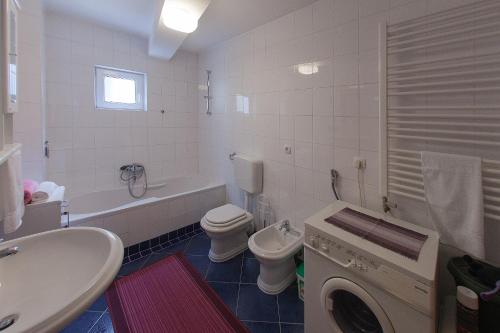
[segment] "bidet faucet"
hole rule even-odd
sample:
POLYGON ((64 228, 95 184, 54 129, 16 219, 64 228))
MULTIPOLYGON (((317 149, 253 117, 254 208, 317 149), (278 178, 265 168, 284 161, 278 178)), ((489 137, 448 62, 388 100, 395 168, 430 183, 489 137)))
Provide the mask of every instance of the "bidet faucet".
POLYGON ((284 229, 285 229, 286 232, 289 232, 290 230, 290 224, 289 220, 284 220, 281 224, 279 228, 280 231, 284 229))

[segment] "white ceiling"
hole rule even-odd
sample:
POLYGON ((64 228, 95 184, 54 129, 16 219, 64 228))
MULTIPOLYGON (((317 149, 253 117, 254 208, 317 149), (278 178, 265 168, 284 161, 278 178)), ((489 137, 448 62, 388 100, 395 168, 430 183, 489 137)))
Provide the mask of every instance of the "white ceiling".
MULTIPOLYGON (((313 3, 317 0, 211 0, 211 3, 199 21, 199 28, 187 37, 180 48, 196 52, 202 49, 250 30, 284 15, 313 3)), ((156 18, 156 8, 161 8, 162 0, 44 0, 47 9, 85 18, 95 22, 149 38, 153 32, 156 18)))
POLYGON ((105 25, 132 33, 147 37, 152 31, 155 18, 155 8, 158 0, 44 0, 44 4, 48 10, 72 15, 84 18, 105 25))
POLYGON ((183 49, 194 51, 198 51, 211 45, 241 34, 289 13, 306 6, 317 0, 213 0, 199 21, 199 28, 187 37, 182 46, 183 49))

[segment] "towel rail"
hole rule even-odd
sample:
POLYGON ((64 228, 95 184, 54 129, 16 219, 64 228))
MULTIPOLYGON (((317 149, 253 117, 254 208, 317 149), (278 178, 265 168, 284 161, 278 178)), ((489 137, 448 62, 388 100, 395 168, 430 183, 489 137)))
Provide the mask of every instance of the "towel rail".
POLYGON ((500 119, 500 115, 495 115, 477 114, 473 115, 469 114, 454 114, 450 113, 446 114, 414 114, 394 113, 389 113, 388 117, 399 118, 444 118, 477 119, 485 119, 489 120, 496 119, 500 119))
POLYGON ((402 120, 388 120, 388 124, 398 124, 415 125, 438 126, 452 127, 454 126, 465 127, 463 126, 470 127, 475 127, 482 128, 480 127, 489 128, 500 128, 500 124, 488 123, 477 123, 451 122, 453 121, 446 122, 432 121, 434 122, 424 121, 402 120))
MULTIPOLYGON (((427 41, 432 40, 439 38, 453 36, 459 34, 474 32, 479 30, 495 28, 499 28, 499 22, 494 22, 496 23, 491 23, 482 25, 478 25, 467 28, 462 29, 458 29, 447 32, 438 33, 434 35, 430 34, 426 34, 426 36, 409 39, 398 42, 389 42, 388 45, 389 48, 398 47, 402 45, 413 44, 419 42, 427 41)), ((464 23, 462 21, 462 26, 464 23)))
POLYGON ((415 19, 391 25, 388 30, 389 34, 392 35, 401 31, 418 28, 422 26, 426 27, 431 24, 441 23, 445 20, 454 19, 463 19, 464 16, 471 16, 483 12, 490 12, 493 10, 500 8, 500 3, 493 1, 485 1, 482 3, 477 3, 460 7, 450 10, 441 12, 415 19))
POLYGON ((446 78, 461 76, 470 76, 468 75, 474 76, 482 74, 486 74, 491 75, 500 73, 500 69, 493 69, 489 68, 491 69, 482 70, 460 71, 456 71, 449 73, 422 75, 403 77, 392 78, 388 80, 388 83, 395 83, 412 81, 429 79, 446 78))
POLYGON ((473 110, 493 110, 497 109, 500 110, 500 105, 413 105, 409 106, 392 106, 388 107, 388 110, 408 110, 412 111, 419 110, 464 110, 468 111, 473 110))
POLYGON ((495 83, 500 82, 500 78, 489 78, 487 79, 471 79, 461 80, 439 81, 427 82, 423 83, 401 84, 389 84, 387 89, 406 89, 410 88, 431 87, 447 86, 460 85, 478 84, 487 83, 495 83))
POLYGON ((424 59, 420 60, 416 60, 408 62, 394 63, 389 64, 388 67, 389 70, 395 68, 434 64, 442 62, 449 64, 447 65, 438 65, 437 67, 425 68, 419 70, 447 69, 454 68, 458 67, 480 65, 489 65, 493 64, 498 63, 498 59, 489 60, 485 60, 479 61, 478 58, 497 57, 500 53, 498 52, 487 52, 487 53, 463 55, 461 56, 449 56, 430 58, 425 57, 424 59), (449 63, 453 61, 459 61, 459 63, 449 63), (469 61, 469 59, 473 59, 475 61, 469 61))
POLYGON ((495 31, 493 32, 485 33, 462 37, 455 38, 451 38, 443 41, 435 42, 431 42, 421 45, 406 47, 401 48, 396 50, 388 51, 388 54, 397 54, 405 52, 418 50, 430 48, 435 47, 441 47, 445 45, 453 44, 463 42, 475 40, 479 38, 486 38, 498 36, 500 35, 500 31, 495 31))
POLYGON ((500 52, 490 47, 500 43, 500 2, 493 0, 485 0, 438 13, 391 25, 381 24, 379 31, 379 68, 384 70, 379 70, 380 142, 380 191, 383 196, 394 196, 425 202, 425 195, 420 154, 422 150, 479 156, 482 160, 482 175, 484 206, 484 214, 486 218, 500 221, 500 154, 498 150, 500 143, 500 99, 497 94, 500 90, 500 52))
POLYGON ((398 39, 407 38, 411 36, 425 34, 423 33, 428 33, 434 31, 441 31, 444 29, 453 27, 457 26, 461 27, 465 24, 471 23, 475 23, 482 20, 486 20, 492 18, 494 19, 499 14, 495 13, 489 13, 484 15, 478 15, 472 18, 467 19, 463 19, 459 21, 442 24, 433 26, 429 28, 420 29, 415 31, 413 31, 406 33, 400 33, 393 36, 388 36, 388 41, 396 40, 398 39))

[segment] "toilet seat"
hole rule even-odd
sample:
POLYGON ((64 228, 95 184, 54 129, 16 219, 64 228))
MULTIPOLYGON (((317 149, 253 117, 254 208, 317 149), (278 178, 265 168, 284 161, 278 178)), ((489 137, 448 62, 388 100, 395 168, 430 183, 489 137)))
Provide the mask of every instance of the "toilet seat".
POLYGON ((213 227, 226 227, 230 226, 247 218, 247 212, 244 210, 234 205, 230 204, 227 204, 220 207, 213 209, 206 213, 205 218, 205 222, 209 225, 213 227))

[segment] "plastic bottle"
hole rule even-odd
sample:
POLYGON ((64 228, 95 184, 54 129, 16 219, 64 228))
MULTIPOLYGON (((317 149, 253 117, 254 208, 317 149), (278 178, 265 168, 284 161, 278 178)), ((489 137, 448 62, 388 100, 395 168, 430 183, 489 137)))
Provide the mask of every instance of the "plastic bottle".
POLYGON ((479 301, 478 296, 475 292, 470 289, 463 286, 457 286, 457 309, 456 314, 457 318, 457 333, 479 333, 479 301))

